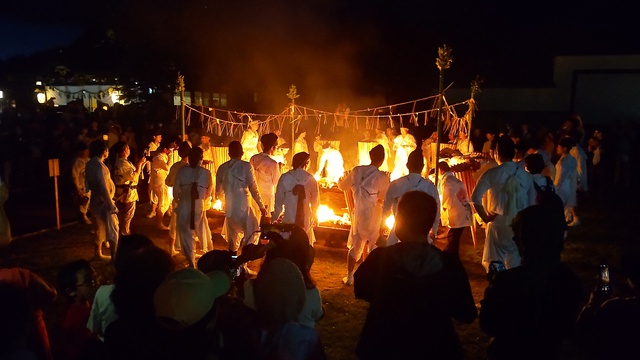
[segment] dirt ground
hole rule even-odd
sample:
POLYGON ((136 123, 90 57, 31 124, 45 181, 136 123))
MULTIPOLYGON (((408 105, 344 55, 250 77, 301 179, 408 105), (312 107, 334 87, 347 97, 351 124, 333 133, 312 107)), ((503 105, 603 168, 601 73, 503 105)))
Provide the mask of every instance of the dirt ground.
MULTIPOLYGON (((318 329, 329 359, 355 359, 355 346, 366 315, 367 303, 354 298, 352 287, 343 286, 341 280, 346 270, 346 232, 332 231, 317 231, 316 257, 312 271, 322 295, 327 315, 318 323, 318 329)), ((584 201, 580 209, 583 225, 570 229, 562 259, 584 280, 585 292, 593 286, 597 267, 600 262, 607 260, 611 264, 614 281, 618 274, 617 259, 621 250, 633 239, 637 239, 629 224, 633 224, 637 215, 633 210, 637 195, 625 199, 609 202, 584 201)), ((90 226, 73 221, 75 214, 67 208, 62 229, 37 232, 27 236, 19 236, 3 253, 1 265, 6 267, 17 266, 29 269, 53 283, 58 270, 63 264, 80 258, 91 259, 93 254, 93 236, 90 226)), ((487 283, 485 272, 480 263, 484 239, 483 229, 479 228, 477 232, 477 243, 474 248, 469 231, 464 232, 460 254, 467 271, 476 304, 482 299, 487 283)), ((477 320, 469 325, 455 324, 462 341, 467 359, 483 359, 489 339, 480 329, 477 320)), ((149 208, 147 204, 141 204, 133 221, 132 230, 147 235, 160 247, 169 250, 169 238, 167 232, 156 229, 152 220, 146 218, 149 208)), ((60 324, 64 303, 60 296, 51 308, 45 309, 45 316, 54 352, 58 351, 60 340, 60 324)), ((222 221, 220 216, 211 213, 210 225, 214 234, 214 248, 226 248, 226 244, 219 234, 222 221)), ((42 219, 39 212, 28 212, 18 215, 13 212, 10 216, 31 216, 31 223, 39 221, 47 227, 55 225, 51 218, 51 212, 42 211, 47 217, 42 219)), ((113 281, 113 269, 102 262, 91 262, 106 283, 113 281)), ((564 359, 583 359, 587 356, 568 342, 564 359)), ((184 264, 184 258, 178 254, 176 261, 184 264)))

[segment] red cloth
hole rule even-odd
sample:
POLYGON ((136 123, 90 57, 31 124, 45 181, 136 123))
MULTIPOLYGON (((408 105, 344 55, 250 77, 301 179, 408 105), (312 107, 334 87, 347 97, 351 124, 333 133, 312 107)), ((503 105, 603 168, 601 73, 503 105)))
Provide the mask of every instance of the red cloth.
POLYGON ((62 325, 64 332, 66 358, 71 360, 78 359, 88 341, 93 339, 96 337, 88 330, 87 325, 91 309, 88 304, 82 303, 75 303, 70 306, 65 315, 62 325))
POLYGON ((53 359, 47 330, 43 318, 43 312, 41 306, 54 299, 41 299, 33 298, 34 288, 39 286, 38 276, 26 269, 18 268, 0 268, 0 282, 11 284, 27 291, 32 304, 34 325, 28 340, 30 347, 39 359, 44 359, 49 360, 53 359))

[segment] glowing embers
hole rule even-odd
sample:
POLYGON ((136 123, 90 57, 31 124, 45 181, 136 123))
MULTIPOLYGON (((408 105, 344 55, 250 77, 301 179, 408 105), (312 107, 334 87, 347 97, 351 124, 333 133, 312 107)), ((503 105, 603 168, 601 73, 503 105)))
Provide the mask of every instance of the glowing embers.
POLYGON ((320 205, 317 211, 317 218, 319 224, 325 223, 329 223, 337 225, 350 225, 351 223, 350 218, 347 212, 344 212, 342 216, 336 215, 333 209, 326 205, 320 205))

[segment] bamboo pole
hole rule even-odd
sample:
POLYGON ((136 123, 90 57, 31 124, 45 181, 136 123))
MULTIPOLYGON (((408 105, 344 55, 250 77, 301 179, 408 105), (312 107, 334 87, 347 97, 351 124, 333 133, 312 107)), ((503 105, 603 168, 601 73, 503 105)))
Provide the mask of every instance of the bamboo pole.
POLYGON ((436 155, 435 172, 435 185, 437 188, 438 182, 439 172, 440 142, 442 129, 441 128, 441 120, 444 96, 443 91, 443 87, 444 71, 450 67, 452 60, 452 50, 446 44, 442 47, 438 48, 438 57, 436 60, 436 64, 439 70, 439 96, 438 100, 437 125, 436 155))
POLYGON ((295 125, 294 121, 295 111, 295 99, 299 97, 297 91, 296 86, 292 84, 289 89, 287 96, 291 101, 290 107, 291 125, 291 140, 289 153, 290 153, 290 163, 292 166, 294 153, 295 133, 295 125))
POLYGON ((181 125, 182 139, 184 142, 186 133, 185 116, 185 90, 184 77, 179 71, 176 84, 176 90, 180 92, 181 115, 181 125))

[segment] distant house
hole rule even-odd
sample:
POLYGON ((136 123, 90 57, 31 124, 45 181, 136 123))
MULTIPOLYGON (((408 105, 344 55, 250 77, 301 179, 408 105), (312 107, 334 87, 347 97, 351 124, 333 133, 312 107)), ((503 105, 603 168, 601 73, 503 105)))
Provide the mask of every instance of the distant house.
MULTIPOLYGON (((535 88, 497 88, 485 87, 476 97, 479 113, 506 114, 518 114, 528 119, 533 119, 551 114, 580 114, 586 124, 612 124, 620 120, 640 121, 640 55, 624 55, 622 56, 559 56, 554 59, 553 87, 535 88)), ((451 88, 445 95, 451 103, 469 98, 469 88, 451 88)))

